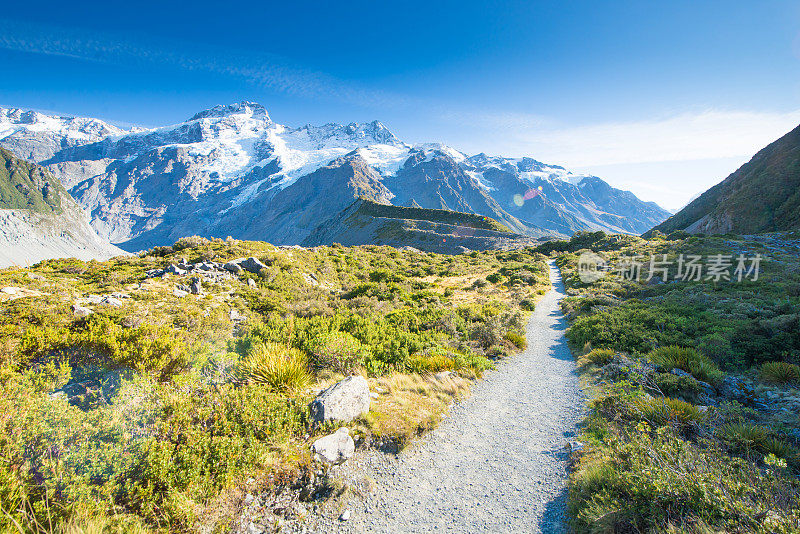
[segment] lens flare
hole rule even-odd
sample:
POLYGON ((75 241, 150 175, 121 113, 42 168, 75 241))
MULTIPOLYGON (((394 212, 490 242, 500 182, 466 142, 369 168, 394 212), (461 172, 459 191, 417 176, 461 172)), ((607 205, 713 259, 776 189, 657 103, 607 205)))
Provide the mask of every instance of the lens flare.
POLYGON ((543 194, 542 186, 538 186, 538 188, 534 189, 530 189, 525 192, 524 196, 519 194, 515 194, 512 199, 514 204, 518 206, 518 207, 522 207, 525 201, 532 199, 539 195, 543 194))

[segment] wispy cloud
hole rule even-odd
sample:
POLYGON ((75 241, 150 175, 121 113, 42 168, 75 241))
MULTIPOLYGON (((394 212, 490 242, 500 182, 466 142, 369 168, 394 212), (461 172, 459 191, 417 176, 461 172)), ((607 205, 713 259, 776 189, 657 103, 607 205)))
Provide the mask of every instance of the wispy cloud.
POLYGON ((16 51, 72 58, 92 62, 121 65, 149 65, 231 76, 244 80, 257 86, 297 96, 330 99, 373 107, 408 105, 408 98, 395 94, 363 88, 323 73, 301 68, 280 56, 212 46, 206 46, 174 40, 148 38, 146 42, 140 38, 100 33, 0 19, 0 48, 16 51))
POLYGON ((800 110, 779 112, 717 110, 678 113, 656 119, 621 122, 606 122, 578 125, 559 125, 555 119, 533 115, 484 112, 442 113, 441 118, 460 125, 452 142, 468 154, 478 151, 507 156, 530 156, 545 162, 559 164, 575 171, 597 174, 617 187, 630 190, 646 200, 654 200, 673 209, 683 205, 688 199, 721 180, 765 146, 800 124, 800 110))
POLYGON ((377 118, 412 113, 414 126, 409 133, 420 141, 438 140, 469 153, 483 152, 511 156, 532 156, 539 160, 598 173, 605 177, 616 178, 618 185, 640 190, 648 198, 662 199, 666 181, 675 192, 675 205, 697 189, 722 178, 726 169, 744 162, 758 150, 800 123, 800 110, 768 112, 712 109, 692 112, 682 112, 647 120, 565 124, 556 117, 540 114, 503 110, 501 102, 493 102, 495 108, 467 107, 455 102, 437 101, 368 88, 319 72, 303 68, 280 56, 171 40, 93 32, 0 19, 0 48, 23 52, 73 58, 84 61, 127 66, 164 67, 231 77, 267 89, 303 98, 340 102, 376 110, 377 118))
POLYGON ((503 130, 516 130, 531 131, 539 130, 553 124, 552 119, 542 115, 505 111, 458 111, 451 109, 440 108, 435 112, 439 120, 461 126, 476 127, 503 130))
POLYGON ((800 110, 785 112, 763 112, 708 110, 696 113, 684 113, 660 119, 628 122, 612 122, 561 128, 553 127, 523 129, 516 131, 512 141, 515 150, 537 154, 542 158, 547 158, 573 166, 584 166, 697 160, 749 156, 795 127, 800 121, 800 110))

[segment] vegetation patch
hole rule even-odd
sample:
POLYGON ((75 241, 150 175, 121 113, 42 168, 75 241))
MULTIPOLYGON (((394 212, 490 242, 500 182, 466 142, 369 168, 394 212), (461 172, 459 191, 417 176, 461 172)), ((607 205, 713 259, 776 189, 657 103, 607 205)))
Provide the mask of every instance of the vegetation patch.
POLYGON ((569 517, 576 532, 796 532, 800 530, 800 455, 800 423, 794 402, 800 344, 796 320, 800 311, 800 259, 790 247, 780 248, 781 237, 771 238, 768 250, 760 239, 657 234, 650 239, 584 233, 569 241, 549 243, 539 250, 556 254, 568 292, 561 305, 569 320, 568 339, 595 393, 581 436, 587 447, 577 459, 569 484, 569 517), (762 254, 764 260, 758 280, 676 280, 678 258, 692 256, 707 257, 720 254, 729 256, 762 254), (639 280, 610 275, 586 284, 578 274, 578 257, 587 250, 603 255, 610 264, 635 257, 645 270, 639 280), (647 279, 648 258, 668 259, 668 281, 647 279))
POLYGON ((395 449, 434 426, 453 399, 466 394, 472 381, 493 365, 493 361, 523 347, 524 301, 533 303, 549 284, 546 257, 532 250, 481 252, 452 256, 373 246, 281 249, 265 243, 186 237, 169 247, 157 247, 139 255, 106 261, 46 260, 29 269, 0 270, 0 286, 22 288, 23 297, 0 303, 0 531, 218 532, 229 531, 244 494, 297 491, 307 500, 323 494, 309 450, 311 443, 332 426, 311 427, 307 406, 317 391, 352 373, 367 376, 374 396, 370 414, 347 425, 366 442, 395 449), (258 272, 203 276, 195 295, 186 291, 197 274, 183 275, 178 264, 227 261, 253 256, 266 266, 258 272), (502 270, 504 283, 473 287, 472 281, 502 270))

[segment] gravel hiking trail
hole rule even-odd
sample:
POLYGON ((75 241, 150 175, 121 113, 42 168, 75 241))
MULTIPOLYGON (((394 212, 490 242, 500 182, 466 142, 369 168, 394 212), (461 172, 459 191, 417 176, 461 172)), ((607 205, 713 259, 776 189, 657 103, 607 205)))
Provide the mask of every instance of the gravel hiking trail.
POLYGON ((343 506, 351 511, 347 522, 331 517, 316 526, 318 532, 564 532, 568 453, 563 446, 573 437, 584 414, 585 399, 580 387, 574 359, 567 346, 564 335, 567 325, 558 303, 566 295, 560 274, 551 260, 550 273, 552 288, 539 301, 526 326, 528 349, 502 361, 473 386, 471 396, 453 405, 438 427, 394 457, 375 451, 353 457, 343 471, 354 481, 374 481, 364 497, 351 497, 343 506))

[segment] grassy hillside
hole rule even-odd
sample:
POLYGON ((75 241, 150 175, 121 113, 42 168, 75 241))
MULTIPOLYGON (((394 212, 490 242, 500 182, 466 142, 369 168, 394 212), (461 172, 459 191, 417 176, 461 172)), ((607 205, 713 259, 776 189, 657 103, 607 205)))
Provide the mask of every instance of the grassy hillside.
POLYGON ((581 440, 587 444, 570 479, 570 518, 577 532, 800 532, 800 350, 800 259, 796 253, 798 241, 786 236, 768 236, 754 240, 691 237, 675 239, 626 237, 612 240, 587 234, 557 257, 570 295, 561 304, 570 322, 567 337, 579 358, 580 370, 595 390, 581 440), (623 280, 611 275, 592 283, 582 283, 577 270, 579 254, 588 249, 604 254, 613 266, 622 258, 637 256, 647 262, 652 253, 671 262, 667 284, 659 281, 660 273, 651 281, 623 280), (699 255, 706 259, 717 254, 752 257, 756 252, 764 257, 757 280, 730 281, 709 279, 676 281, 678 256, 699 255))
POLYGON ((475 214, 436 209, 427 209, 416 207, 408 207, 379 204, 363 198, 363 204, 359 209, 360 213, 374 217, 379 217, 395 219, 420 220, 478 229, 490 230, 508 233, 512 231, 492 218, 475 214))
POLYGON ((720 183, 707 191, 679 212, 654 229, 666 234, 679 230, 688 230, 694 233, 728 233, 749 234, 800 229, 800 126, 758 152, 751 160, 720 183))
POLYGON ((25 209, 45 214, 62 212, 62 201, 68 194, 60 183, 49 172, 38 166, 15 157, 7 150, 0 148, 0 209, 25 209))
POLYGON ((304 507, 325 506, 325 497, 338 492, 308 451, 311 443, 337 426, 311 427, 307 405, 318 390, 352 372, 367 376, 373 396, 369 415, 347 424, 360 446, 399 447, 434 425, 449 403, 497 360, 524 346, 523 318, 549 283, 544 256, 531 251, 483 252, 449 256, 372 246, 281 249, 259 242, 186 238, 171 247, 157 247, 138 257, 123 257, 107 261, 46 260, 30 269, 0 270, 0 287, 14 287, 0 298, 0 531, 39 531, 39 525, 55 525, 52 531, 169 532, 229 532, 248 495, 276 495, 262 524, 301 520, 304 507), (191 275, 160 273, 159 269, 183 263, 218 262, 254 255, 267 266, 259 271, 203 278, 201 295, 185 294, 191 275), (439 371, 452 371, 445 379, 434 375, 439 371))

